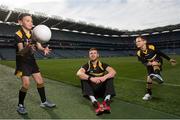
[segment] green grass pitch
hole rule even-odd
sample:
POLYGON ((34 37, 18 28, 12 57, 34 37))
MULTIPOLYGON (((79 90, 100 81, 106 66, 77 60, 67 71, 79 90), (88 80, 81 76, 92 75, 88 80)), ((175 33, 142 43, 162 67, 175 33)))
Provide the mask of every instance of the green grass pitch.
MULTIPOLYGON (((180 82, 179 77, 180 69, 180 65, 172 66, 165 60, 164 61, 163 70, 162 74, 165 81, 162 85, 154 84, 153 87, 153 99, 150 101, 143 101, 142 98, 145 92, 146 80, 146 70, 144 66, 138 61, 136 57, 114 57, 112 58, 101 58, 101 61, 105 62, 112 66, 117 72, 114 82, 117 96, 113 99, 112 108, 112 114, 108 115, 103 115, 99 117, 95 116, 93 110, 89 101, 85 99, 81 96, 80 82, 78 78, 76 77, 76 73, 80 66, 86 63, 88 59, 83 58, 79 59, 56 59, 38 60, 38 63, 43 76, 48 79, 46 82, 47 95, 54 101, 59 105, 52 111, 44 109, 37 107, 39 98, 34 84, 32 88, 27 96, 26 101, 28 109, 29 116, 24 116, 23 118, 180 118, 180 82), (39 116, 36 111, 41 111, 39 116)), ((3 92, 1 96, 0 103, 4 105, 0 107, 0 111, 4 110, 6 106, 6 101, 10 101, 13 103, 7 106, 9 108, 0 114, 0 118, 21 118, 23 117, 18 116, 15 110, 17 99, 17 93, 20 86, 20 81, 16 80, 13 74, 13 69, 7 68, 9 70, 2 69, 1 65, 0 79, 1 83, 0 87, 3 92), (7 115, 6 116, 7 112, 11 112, 11 116, 7 115), (5 95, 9 94, 10 99, 5 95), (15 79, 10 81, 8 78, 15 79), (13 86, 9 88, 8 86, 13 86), (11 91, 10 93, 7 91, 11 91)), ((12 61, 0 61, 0 63, 14 68, 16 62, 12 61)), ((180 56, 172 56, 179 64, 180 56)))

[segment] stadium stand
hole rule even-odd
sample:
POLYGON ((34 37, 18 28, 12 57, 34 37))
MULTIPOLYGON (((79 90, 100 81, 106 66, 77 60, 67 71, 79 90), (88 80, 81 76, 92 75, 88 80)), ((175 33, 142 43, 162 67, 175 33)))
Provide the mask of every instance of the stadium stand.
MULTIPOLYGON (((97 26, 92 24, 88 24, 81 22, 75 22, 71 20, 64 20, 59 18, 49 17, 44 16, 40 15, 32 14, 33 19, 35 24, 33 25, 44 24, 50 27, 52 31, 52 37, 50 41, 45 45, 49 44, 53 50, 50 55, 44 56, 42 52, 36 52, 35 57, 40 59, 44 58, 76 58, 83 57, 87 56, 87 50, 92 47, 95 47, 99 49, 102 57, 130 56, 135 55, 135 46, 134 41, 137 36, 141 35, 148 39, 149 42, 157 45, 160 49, 166 53, 173 54, 180 54, 180 24, 168 26, 161 27, 139 31, 121 31, 116 29, 106 28, 101 26, 97 26)), ((0 7, 0 15, 1 13, 0 20, 0 59, 15 60, 14 35, 19 26, 16 22, 17 16, 23 12, 15 10, 13 11, 8 9, 4 7, 0 7)))

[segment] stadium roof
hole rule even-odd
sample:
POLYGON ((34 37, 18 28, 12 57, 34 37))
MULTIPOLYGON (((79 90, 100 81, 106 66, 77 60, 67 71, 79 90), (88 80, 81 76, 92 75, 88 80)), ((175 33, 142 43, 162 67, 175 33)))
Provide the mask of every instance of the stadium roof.
POLYGON ((39 12, 33 13, 29 13, 31 12, 23 9, 19 9, 9 10, 7 6, 0 5, 0 21, 4 23, 16 24, 17 26, 17 17, 22 13, 28 13, 32 14, 33 20, 33 22, 35 26, 39 24, 44 24, 51 28, 51 29, 55 29, 65 31, 69 31, 82 33, 87 34, 96 35, 118 37, 125 37, 143 35, 156 34, 169 32, 174 31, 180 31, 180 24, 172 25, 161 27, 154 28, 150 29, 147 29, 139 31, 124 31, 116 29, 108 28, 107 28, 103 26, 97 26, 94 24, 88 24, 85 22, 80 22, 82 21, 77 22, 71 19, 62 19, 61 17, 57 16, 49 16, 43 13, 37 13, 39 12))

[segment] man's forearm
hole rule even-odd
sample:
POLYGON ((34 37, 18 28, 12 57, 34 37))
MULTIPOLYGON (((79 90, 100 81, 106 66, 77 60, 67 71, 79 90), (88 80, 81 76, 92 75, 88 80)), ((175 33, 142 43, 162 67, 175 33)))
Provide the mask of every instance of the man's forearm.
POLYGON ((111 72, 113 73, 109 73, 103 76, 107 79, 112 78, 115 76, 115 73, 111 72))
POLYGON ((90 78, 89 79, 90 76, 84 73, 80 73, 78 74, 77 74, 80 79, 85 80, 89 80, 90 78))

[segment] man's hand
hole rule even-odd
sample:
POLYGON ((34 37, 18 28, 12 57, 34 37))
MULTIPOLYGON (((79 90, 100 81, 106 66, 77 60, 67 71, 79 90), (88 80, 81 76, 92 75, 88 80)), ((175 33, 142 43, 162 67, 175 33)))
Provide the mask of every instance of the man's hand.
POLYGON ((172 59, 170 59, 170 62, 172 66, 175 66, 176 64, 176 60, 172 59))
POLYGON ((100 77, 97 78, 102 82, 106 81, 107 78, 104 76, 100 77))
POLYGON ((97 77, 91 77, 90 81, 96 84, 97 84, 101 83, 100 79, 97 77))

